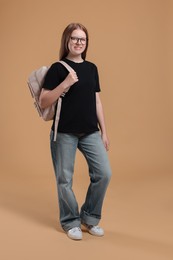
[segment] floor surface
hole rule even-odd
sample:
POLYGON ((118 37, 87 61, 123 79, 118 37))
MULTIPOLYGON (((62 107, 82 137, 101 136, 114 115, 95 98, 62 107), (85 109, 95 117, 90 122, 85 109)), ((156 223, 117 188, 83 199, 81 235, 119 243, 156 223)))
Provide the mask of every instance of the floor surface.
MULTIPOLYGON (((0 259, 4 260, 19 259, 17 260, 60 259, 81 259, 138 260, 173 260, 173 192, 172 188, 173 176, 165 174, 141 177, 119 178, 113 177, 106 196, 103 209, 103 217, 100 224, 105 230, 105 236, 101 238, 92 236, 86 232, 84 232, 82 241, 74 241, 69 239, 59 226, 58 219, 58 209, 56 193, 56 188, 54 176, 27 174, 23 175, 20 173, 10 176, 4 172, 0 186, 1 190, 0 203, 0 243, 1 247, 0 254, 0 259)), ((76 176, 74 179, 74 190, 80 207, 84 198, 86 192, 88 177, 84 176, 76 176)))

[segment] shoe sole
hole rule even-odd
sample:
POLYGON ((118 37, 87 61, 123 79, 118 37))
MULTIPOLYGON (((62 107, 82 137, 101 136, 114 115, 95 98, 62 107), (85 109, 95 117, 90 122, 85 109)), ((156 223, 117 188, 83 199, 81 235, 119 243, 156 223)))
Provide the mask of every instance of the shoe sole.
POLYGON ((78 240, 82 240, 82 236, 81 238, 75 238, 68 235, 67 234, 68 238, 69 238, 73 240, 80 241, 78 240))
POLYGON ((87 230, 91 235, 95 236, 100 237, 104 236, 104 234, 98 234, 91 232, 93 231, 87 230))

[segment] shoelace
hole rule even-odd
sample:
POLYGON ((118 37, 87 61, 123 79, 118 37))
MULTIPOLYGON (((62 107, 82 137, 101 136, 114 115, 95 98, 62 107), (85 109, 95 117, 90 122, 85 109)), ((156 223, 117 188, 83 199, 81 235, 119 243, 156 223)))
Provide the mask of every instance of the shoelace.
POLYGON ((98 226, 94 226, 95 229, 100 229, 100 227, 98 226))
POLYGON ((73 233, 77 231, 81 231, 82 230, 78 227, 76 227, 72 229, 72 231, 73 233))
POLYGON ((99 230, 101 228, 98 226, 92 226, 88 227, 91 229, 91 228, 99 230))

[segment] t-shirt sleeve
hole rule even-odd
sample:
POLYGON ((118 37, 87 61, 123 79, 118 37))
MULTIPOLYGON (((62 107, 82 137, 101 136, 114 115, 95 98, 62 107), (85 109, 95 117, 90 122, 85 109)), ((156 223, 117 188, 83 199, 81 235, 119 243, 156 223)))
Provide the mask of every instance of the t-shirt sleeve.
POLYGON ((60 75, 59 66, 55 63, 56 64, 52 64, 47 73, 45 77, 44 82, 42 88, 49 90, 53 90, 55 88, 61 83, 61 79, 60 75))
POLYGON ((96 81, 95 88, 95 92, 100 92, 101 91, 99 79, 99 76, 97 67, 95 65, 95 83, 96 81))

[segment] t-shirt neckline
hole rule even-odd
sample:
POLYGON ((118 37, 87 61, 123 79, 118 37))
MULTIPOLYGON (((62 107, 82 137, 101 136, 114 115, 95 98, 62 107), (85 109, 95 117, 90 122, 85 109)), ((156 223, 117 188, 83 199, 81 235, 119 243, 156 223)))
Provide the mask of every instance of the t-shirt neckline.
POLYGON ((71 60, 67 58, 63 59, 65 60, 75 64, 82 64, 86 61, 84 60, 81 62, 76 62, 71 60))

